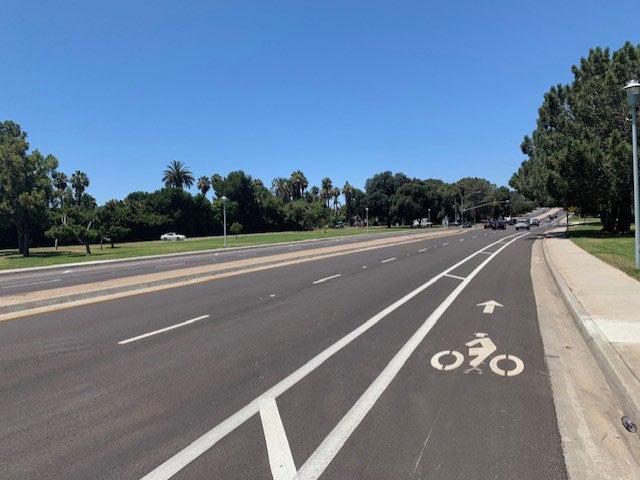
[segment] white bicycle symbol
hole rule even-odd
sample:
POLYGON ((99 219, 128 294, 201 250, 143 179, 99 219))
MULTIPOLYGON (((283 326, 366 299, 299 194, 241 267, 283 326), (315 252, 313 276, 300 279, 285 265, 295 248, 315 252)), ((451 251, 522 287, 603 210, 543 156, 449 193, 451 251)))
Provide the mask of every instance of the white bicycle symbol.
MULTIPOLYGON (((493 341, 484 333, 479 332, 474 334, 477 338, 470 341, 465 344, 469 349, 469 357, 476 357, 468 363, 472 367, 468 369, 463 373, 475 371, 482 375, 482 370, 478 367, 495 352, 497 348, 493 341)), ((489 363, 489 367, 496 375, 509 376, 509 377, 519 375, 524 369, 524 363, 521 359, 514 355, 508 354, 501 354, 493 357, 489 363), (505 369, 500 368, 499 363, 503 361, 513 363, 513 368, 505 369)), ((454 350, 447 350, 436 353, 431 360, 431 364, 436 370, 447 371, 454 370, 462 365, 465 359, 463 354, 454 350), (442 359, 447 356, 455 357, 452 363, 443 363, 442 359)))

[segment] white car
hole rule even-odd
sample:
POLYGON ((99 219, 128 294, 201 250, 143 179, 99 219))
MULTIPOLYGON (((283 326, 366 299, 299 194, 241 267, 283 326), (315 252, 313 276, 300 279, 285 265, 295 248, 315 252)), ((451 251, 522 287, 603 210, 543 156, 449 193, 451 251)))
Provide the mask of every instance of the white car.
POLYGON ((181 241, 186 239, 185 235, 178 234, 174 232, 170 232, 165 234, 161 235, 161 240, 166 241, 181 241))

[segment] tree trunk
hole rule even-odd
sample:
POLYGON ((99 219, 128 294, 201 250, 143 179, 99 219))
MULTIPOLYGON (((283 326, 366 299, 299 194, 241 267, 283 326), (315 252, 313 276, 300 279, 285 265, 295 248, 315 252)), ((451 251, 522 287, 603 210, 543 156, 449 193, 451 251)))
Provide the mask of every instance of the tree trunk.
POLYGON ((111 248, 115 248, 114 244, 113 237, 110 237, 110 242, 111 248))
POLYGON ((90 243, 88 242, 83 242, 85 246, 87 255, 91 255, 90 243))
POLYGON ((22 229, 19 225, 16 227, 17 231, 18 249, 21 255, 22 253, 23 255, 23 233, 22 229))
POLYGON ((617 222, 615 228, 615 232, 621 234, 628 234, 631 230, 631 219, 632 215, 631 206, 630 202, 620 201, 618 204, 618 215, 617 222))
POLYGON ((615 228, 616 220, 614 215, 611 210, 607 209, 603 209, 600 214, 601 220, 603 227, 603 232, 614 232, 615 228))
POLYGON ((24 257, 28 257, 30 256, 29 247, 29 237, 28 233, 24 233, 23 236, 23 255, 24 257))

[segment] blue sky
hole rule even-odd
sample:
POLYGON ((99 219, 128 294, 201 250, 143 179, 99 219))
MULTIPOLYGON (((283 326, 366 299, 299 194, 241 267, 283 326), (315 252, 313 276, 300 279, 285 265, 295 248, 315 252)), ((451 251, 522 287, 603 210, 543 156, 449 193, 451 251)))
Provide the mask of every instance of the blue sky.
POLYGON ((1 66, 0 119, 16 120, 28 133, 31 146, 58 156, 61 171, 85 170, 92 182, 88 190, 101 203, 134 191, 159 189, 163 168, 173 159, 185 162, 197 177, 241 169, 269 185, 272 179, 300 168, 314 185, 327 175, 340 187, 346 180, 362 189, 369 176, 384 170, 401 171, 410 176, 453 181, 465 176, 480 176, 504 185, 523 159, 519 147, 522 137, 533 129, 542 96, 552 84, 571 81, 570 67, 595 46, 618 48, 627 40, 638 43, 638 2, 570 1, 559 2, 469 1, 228 1, 131 1, 5 2, 0 9, 1 66))

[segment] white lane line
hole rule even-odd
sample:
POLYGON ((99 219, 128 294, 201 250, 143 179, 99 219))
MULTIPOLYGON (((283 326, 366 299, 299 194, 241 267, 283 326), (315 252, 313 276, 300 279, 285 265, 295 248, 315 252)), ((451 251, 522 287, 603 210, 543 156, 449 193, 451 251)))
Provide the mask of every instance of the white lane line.
POLYGON ((335 275, 319 279, 311 283, 316 284, 323 283, 323 282, 336 278, 341 277, 341 274, 337 274, 335 275))
POLYGON ((390 262, 396 260, 396 257, 392 257, 381 261, 381 263, 385 263, 390 262))
POLYGON ((488 255, 490 255, 494 252, 489 252, 484 251, 480 252, 480 253, 488 255))
POLYGON ((2 289, 7 289, 16 288, 24 286, 28 286, 42 284, 52 283, 61 281, 61 279, 51 279, 53 280, 41 281, 26 283, 3 286, 2 289))
POLYGON ((497 244, 495 242, 466 257, 407 294, 372 317, 358 327, 324 350, 258 397, 174 455, 143 477, 141 480, 167 480, 212 447, 227 435, 259 412, 262 403, 265 399, 276 398, 303 379, 334 355, 378 323, 384 318, 432 285, 446 274, 454 270, 473 258, 483 250, 497 244))
POLYGON ((271 399, 264 402, 260 410, 260 415, 262 423, 273 480, 293 480, 297 472, 288 441, 275 399, 271 399))
POLYGON ((522 235, 512 239, 509 243, 505 244, 478 266, 466 279, 461 282, 433 312, 400 350, 344 417, 325 439, 311 456, 303 465, 299 471, 296 480, 314 480, 318 479, 348 439, 399 372, 409 358, 432 329, 443 314, 478 273, 499 253, 511 243, 519 239, 522 235))
POLYGON ((487 236, 489 234, 485 233, 484 232, 484 236, 487 236))
POLYGON ((446 274, 446 276, 452 278, 460 280, 465 280, 466 277, 463 277, 451 274, 446 274))
POLYGON ((366 269, 368 267, 366 266, 362 266, 362 269, 366 269))
POLYGON ((203 315, 187 321, 147 333, 118 342, 119 345, 123 345, 158 334, 178 328, 198 321, 209 317, 209 315, 203 315))
POLYGON ((459 239, 460 242, 463 242, 465 240, 463 239, 459 239))
POLYGON ((442 243, 442 246, 446 246, 450 244, 447 242, 446 243, 442 243))
POLYGON ((427 248, 425 248, 418 250, 418 253, 421 253, 428 250, 428 246, 427 248))
POLYGON ((176 266, 184 265, 187 263, 185 262, 180 262, 182 263, 177 263, 161 265, 154 267, 157 269, 169 267, 176 266))
POLYGON ((70 273, 74 270, 69 269, 67 270, 65 270, 61 273, 65 274, 70 273))

